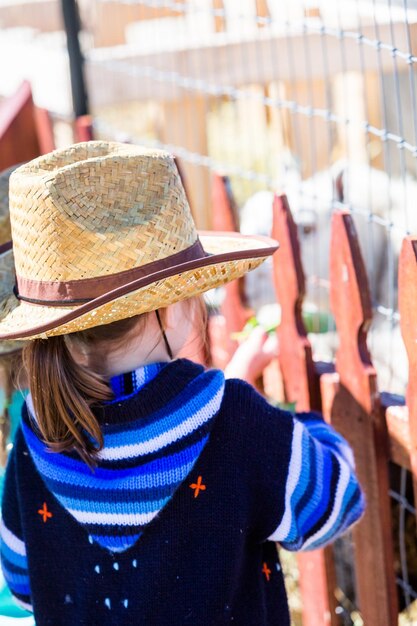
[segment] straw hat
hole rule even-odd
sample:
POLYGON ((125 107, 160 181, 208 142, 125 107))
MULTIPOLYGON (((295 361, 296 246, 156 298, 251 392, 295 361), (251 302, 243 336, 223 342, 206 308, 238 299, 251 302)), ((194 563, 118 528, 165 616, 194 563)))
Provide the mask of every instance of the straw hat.
MULTIPOLYGON (((11 173, 15 170, 17 166, 13 166, 0 173, 0 252, 10 249, 11 231, 9 212, 9 180, 11 173)), ((0 258, 0 300, 4 299, 13 287, 15 281, 13 255, 11 254, 4 255, 2 254, 0 258)), ((25 342, 11 341, 0 341, 0 356, 13 353, 23 348, 25 342)))
MULTIPOLYGON (((173 157, 167 152, 113 142, 94 141, 75 145, 40 157, 18 168, 10 177, 10 210, 16 278, 16 287, 0 300, 0 339, 45 337, 75 332, 154 310, 191 297, 235 279, 259 265, 277 249, 277 243, 269 238, 244 236, 237 233, 197 233, 173 157)), ((0 257, 3 262, 12 252, 7 250, 0 257)))

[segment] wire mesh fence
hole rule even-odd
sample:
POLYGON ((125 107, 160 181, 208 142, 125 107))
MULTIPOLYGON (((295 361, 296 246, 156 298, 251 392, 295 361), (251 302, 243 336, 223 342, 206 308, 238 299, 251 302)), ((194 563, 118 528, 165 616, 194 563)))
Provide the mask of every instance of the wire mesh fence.
MULTIPOLYGON (((400 243, 404 234, 417 228, 413 207, 417 194, 415 175, 416 131, 414 30, 416 26, 416 8, 400 2, 286 2, 272 3, 249 1, 242 2, 109 1, 81 4, 92 42, 97 24, 114 15, 115 32, 125 32, 125 40, 112 47, 109 27, 107 47, 91 50, 86 62, 97 133, 171 149, 190 170, 191 198, 202 223, 208 222, 208 173, 217 169, 228 174, 241 206, 250 199, 254 208, 267 211, 257 190, 285 190, 299 222, 305 263, 309 268, 309 302, 319 312, 328 312, 328 262, 329 212, 336 207, 353 211, 366 258, 376 310, 372 343, 383 389, 403 394, 406 381, 406 367, 393 364, 406 362, 398 331, 396 268, 400 243), (199 193, 193 189, 195 178, 199 193)), ((319 344, 329 357, 335 352, 330 337, 319 344)))

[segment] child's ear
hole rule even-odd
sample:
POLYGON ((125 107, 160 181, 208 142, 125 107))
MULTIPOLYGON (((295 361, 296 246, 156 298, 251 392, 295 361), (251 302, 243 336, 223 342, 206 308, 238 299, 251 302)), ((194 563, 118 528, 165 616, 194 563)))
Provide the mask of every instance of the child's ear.
POLYGON ((164 325, 165 329, 175 329, 179 328, 181 324, 188 323, 189 314, 186 306, 186 302, 182 301, 169 305, 164 311, 164 316, 165 321, 164 325))

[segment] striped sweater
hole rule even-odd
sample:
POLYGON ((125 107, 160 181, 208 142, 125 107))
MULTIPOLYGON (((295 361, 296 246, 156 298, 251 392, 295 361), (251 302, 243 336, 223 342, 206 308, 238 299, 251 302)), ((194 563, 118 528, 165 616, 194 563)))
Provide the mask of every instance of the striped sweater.
POLYGON ((289 625, 285 588, 274 541, 291 550, 314 549, 334 539, 360 517, 365 504, 354 473, 352 453, 346 442, 316 414, 292 415, 269 406, 249 385, 237 380, 224 382, 223 373, 180 360, 167 364, 154 364, 111 380, 115 400, 96 410, 105 437, 97 468, 92 472, 76 454, 52 454, 39 438, 29 396, 7 470, 1 521, 1 557, 3 572, 11 590, 23 607, 33 610, 37 625, 110 624, 206 625, 231 623, 258 626, 289 625))

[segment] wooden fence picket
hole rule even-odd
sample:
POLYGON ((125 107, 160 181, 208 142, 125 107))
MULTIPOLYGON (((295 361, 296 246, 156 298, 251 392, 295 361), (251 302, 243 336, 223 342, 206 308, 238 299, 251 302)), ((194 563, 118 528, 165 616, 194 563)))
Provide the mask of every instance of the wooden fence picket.
POLYGON ((409 431, 409 449, 411 471, 413 475, 414 495, 415 502, 417 502, 417 347, 416 343, 417 335, 417 317, 416 313, 417 291, 417 239, 408 236, 403 243, 399 263, 399 284, 398 288, 399 298, 399 309, 401 317, 401 332, 406 349, 409 363, 409 379, 406 397, 409 431))
POLYGON ((280 249, 273 259, 275 289, 281 309, 281 321, 278 331, 278 335, 280 348, 279 357, 285 389, 286 401, 295 403, 297 412, 313 409, 317 410, 321 408, 319 381, 315 371, 311 347, 302 318, 302 305, 305 294, 305 279, 302 264, 297 229, 288 204, 286 195, 274 197, 272 237, 279 241, 280 249))
MULTIPOLYGON (((297 411, 305 411, 321 408, 319 380, 313 360, 311 347, 302 318, 302 305, 305 294, 305 280, 303 271, 296 224, 293 219, 286 197, 282 195, 274 198, 272 237, 279 241, 280 249, 273 259, 275 288, 281 308, 281 322, 278 330, 279 344, 279 358, 284 385, 286 401, 295 403, 297 411)), ((340 623, 336 610, 336 600, 334 594, 335 582, 335 574, 331 555, 324 550, 317 550, 298 554, 298 561, 300 576, 300 587, 303 609, 303 626, 336 626, 340 623)))
POLYGON ((75 119, 74 125, 74 137, 76 142, 81 142, 93 140, 94 138, 92 117, 89 115, 83 115, 75 119))
MULTIPOLYGON (((247 307, 244 290, 244 278, 233 281, 224 286, 225 294, 221 307, 221 319, 213 319, 210 325, 212 354, 214 363, 218 366, 223 366, 227 364, 237 347, 237 342, 232 339, 233 333, 240 331, 253 314, 252 310, 247 307)), ((219 174, 213 174, 212 183, 212 215, 214 230, 223 232, 239 230, 237 211, 228 178, 219 174)))
POLYGON ((35 111, 30 84, 26 80, 14 94, 2 101, 0 105, 0 171, 18 163, 35 158, 41 154, 41 149, 39 143, 38 131, 35 116, 35 111))
POLYGON ((337 382, 334 375, 330 378, 323 377, 322 390, 325 397, 324 405, 327 417, 352 445, 354 451, 359 479, 366 493, 367 507, 364 518, 353 530, 356 576, 360 610, 366 626, 392 626, 397 623, 398 609, 394 569, 388 471, 389 443, 384 414, 380 406, 376 377, 366 342, 367 332, 373 316, 368 281, 352 216, 346 212, 337 212, 333 215, 330 262, 330 290, 331 306, 340 340, 336 358, 337 382), (330 392, 331 402, 326 397, 330 392))

